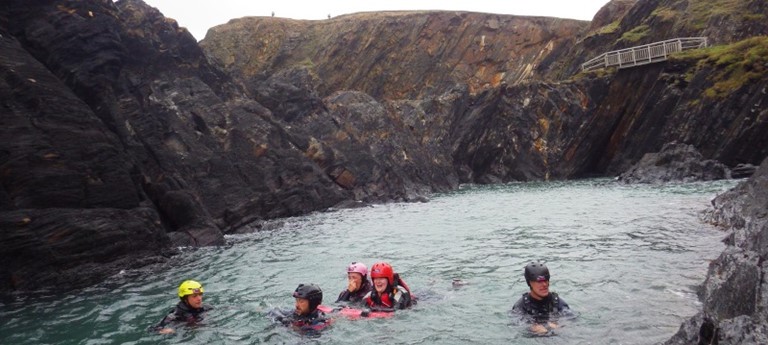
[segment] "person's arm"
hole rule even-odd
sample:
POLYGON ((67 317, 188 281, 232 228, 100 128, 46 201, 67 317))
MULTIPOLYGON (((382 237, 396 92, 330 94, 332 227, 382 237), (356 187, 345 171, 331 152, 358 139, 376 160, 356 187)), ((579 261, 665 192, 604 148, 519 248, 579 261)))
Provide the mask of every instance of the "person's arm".
POLYGON ((360 316, 365 317, 369 317, 371 312, 395 312, 396 308, 391 308, 380 306, 376 306, 372 307, 366 308, 362 310, 360 316))
POLYGON ((293 311, 286 309, 275 308, 270 310, 267 315, 273 320, 287 326, 289 324, 293 321, 293 311))
POLYGON ((173 310, 168 314, 155 326, 153 328, 154 331, 161 334, 170 334, 175 332, 173 328, 170 328, 166 326, 177 319, 176 318, 175 310, 173 310))
POLYGON ((519 298, 513 306, 511 310, 514 313, 523 314, 527 314, 527 311, 525 310, 524 303, 525 296, 519 298))
POLYGON ((349 301, 350 297, 349 299, 350 294, 348 290, 343 290, 339 295, 336 301, 334 302, 349 301))
POLYGON ((411 306, 412 302, 410 294, 407 290, 401 288, 400 293, 400 297, 395 306, 393 306, 397 309, 405 309, 411 306))

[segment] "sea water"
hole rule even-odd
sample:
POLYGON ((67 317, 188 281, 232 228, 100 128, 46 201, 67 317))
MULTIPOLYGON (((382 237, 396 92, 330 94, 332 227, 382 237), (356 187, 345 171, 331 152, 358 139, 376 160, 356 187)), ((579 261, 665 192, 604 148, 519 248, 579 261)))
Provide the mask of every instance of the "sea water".
POLYGON ((216 248, 184 249, 164 265, 135 271, 127 270, 98 286, 71 292, 18 295, 0 301, 0 343, 5 344, 471 344, 651 344, 664 341, 675 333, 682 322, 702 308, 695 293, 705 277, 709 261, 716 258, 725 246, 720 242, 726 233, 700 221, 712 198, 736 183, 732 181, 660 185, 622 185, 608 179, 563 182, 522 183, 488 186, 465 186, 452 193, 434 195, 427 203, 396 203, 319 213, 271 222, 266 230, 227 237, 228 245, 216 248), (324 290, 324 304, 331 305, 346 285, 345 267, 354 260, 370 265, 381 260, 391 263, 420 300, 416 306, 387 319, 350 320, 341 316, 318 337, 305 336, 273 323, 266 313, 275 308, 293 308, 292 292, 299 283, 316 283, 324 290), (551 272, 550 290, 560 294, 577 316, 563 321, 553 335, 545 338, 531 337, 526 327, 507 312, 526 289, 522 268, 530 261, 545 261, 551 272), (178 328, 174 335, 160 335, 147 331, 177 303, 176 288, 185 279, 199 280, 205 287, 204 301, 215 306, 203 326, 178 328))

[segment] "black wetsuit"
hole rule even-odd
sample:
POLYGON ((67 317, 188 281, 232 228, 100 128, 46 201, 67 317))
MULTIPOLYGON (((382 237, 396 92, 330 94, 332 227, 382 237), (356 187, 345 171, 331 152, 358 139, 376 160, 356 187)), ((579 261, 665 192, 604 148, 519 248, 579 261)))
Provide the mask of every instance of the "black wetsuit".
POLYGON ((307 315, 297 315, 294 310, 283 309, 285 310, 276 309, 269 312, 272 318, 286 326, 291 326, 300 331, 320 331, 330 324, 330 320, 326 318, 325 313, 317 310, 307 315))
POLYGON ((180 323, 184 322, 188 324, 195 324, 202 321, 209 310, 214 309, 209 305, 204 305, 200 308, 193 308, 183 301, 180 301, 171 312, 160 321, 153 329, 158 330, 164 328, 171 323, 180 323))
POLYGON ((367 295, 366 294, 372 290, 372 286, 369 280, 365 279, 364 280, 361 287, 357 291, 352 293, 346 289, 340 293, 336 301, 337 302, 350 302, 354 303, 363 302, 363 298, 367 295))
POLYGON ((550 292, 547 297, 541 300, 537 300, 530 297, 530 293, 528 292, 523 294, 521 298, 516 302, 511 311, 531 316, 534 322, 540 323, 549 320, 550 316, 559 316, 570 315, 570 310, 568 304, 554 292, 550 292))

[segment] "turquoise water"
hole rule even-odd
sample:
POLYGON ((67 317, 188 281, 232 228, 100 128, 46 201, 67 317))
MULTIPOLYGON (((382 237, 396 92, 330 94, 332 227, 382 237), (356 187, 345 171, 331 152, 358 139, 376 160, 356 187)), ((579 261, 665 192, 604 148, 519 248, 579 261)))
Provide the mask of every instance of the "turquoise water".
POLYGON ((700 214, 716 194, 734 185, 731 181, 661 186, 621 186, 610 180, 586 180, 569 182, 525 183, 481 187, 469 186, 452 193, 435 195, 429 203, 398 203, 308 215, 276 222, 271 230, 228 237, 228 246, 219 248, 186 249, 169 264, 142 271, 128 271, 98 286, 60 296, 21 296, 0 301, 0 344, 353 344, 370 343, 413 344, 650 344, 666 340, 677 331, 681 322, 699 310, 695 287, 703 282, 709 260, 716 258, 725 246, 720 241, 724 233, 700 222, 700 214), (326 304, 331 304, 346 285, 344 267, 353 260, 369 264, 381 260, 389 261, 421 299, 418 305, 389 319, 348 320, 340 318, 318 338, 307 338, 272 324, 265 313, 275 307, 293 308, 291 293, 298 283, 313 282, 324 288, 326 304), (532 338, 506 312, 527 287, 522 277, 522 267, 531 260, 546 260, 552 274, 551 289, 567 301, 578 316, 563 323, 556 335, 548 338, 532 338), (175 335, 159 335, 146 332, 176 303, 175 288, 184 279, 197 279, 206 286, 205 302, 217 307, 203 327, 179 329, 175 335), (455 289, 451 280, 460 279, 467 284, 455 289))

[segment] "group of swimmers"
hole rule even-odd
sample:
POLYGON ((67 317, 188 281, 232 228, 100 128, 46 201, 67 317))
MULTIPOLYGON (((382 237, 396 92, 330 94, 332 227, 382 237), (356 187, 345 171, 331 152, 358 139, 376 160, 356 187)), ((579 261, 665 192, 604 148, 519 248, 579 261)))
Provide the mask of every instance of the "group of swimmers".
MULTIPOLYGON (((385 262, 375 263, 370 270, 370 280, 368 279, 369 271, 365 264, 353 261, 347 268, 348 286, 339 295, 335 303, 343 303, 347 306, 358 306, 363 307, 358 316, 367 316, 373 313, 389 313, 411 307, 415 302, 409 287, 393 269, 391 265, 385 262)), ((542 263, 532 262, 524 267, 524 277, 530 289, 512 307, 513 312, 526 316, 530 322, 530 331, 536 334, 550 334, 559 326, 550 316, 571 314, 568 304, 555 293, 549 291, 550 274, 548 268, 542 263)), ((324 294, 316 284, 299 284, 292 295, 295 299, 295 309, 273 310, 269 314, 275 321, 294 328, 299 331, 318 331, 329 325, 333 321, 325 313, 341 309, 320 309, 324 294)), ((204 288, 198 281, 188 280, 181 283, 178 289, 179 303, 153 329, 162 334, 174 333, 173 324, 193 324, 203 321, 207 312, 213 308, 203 302, 204 288)))

